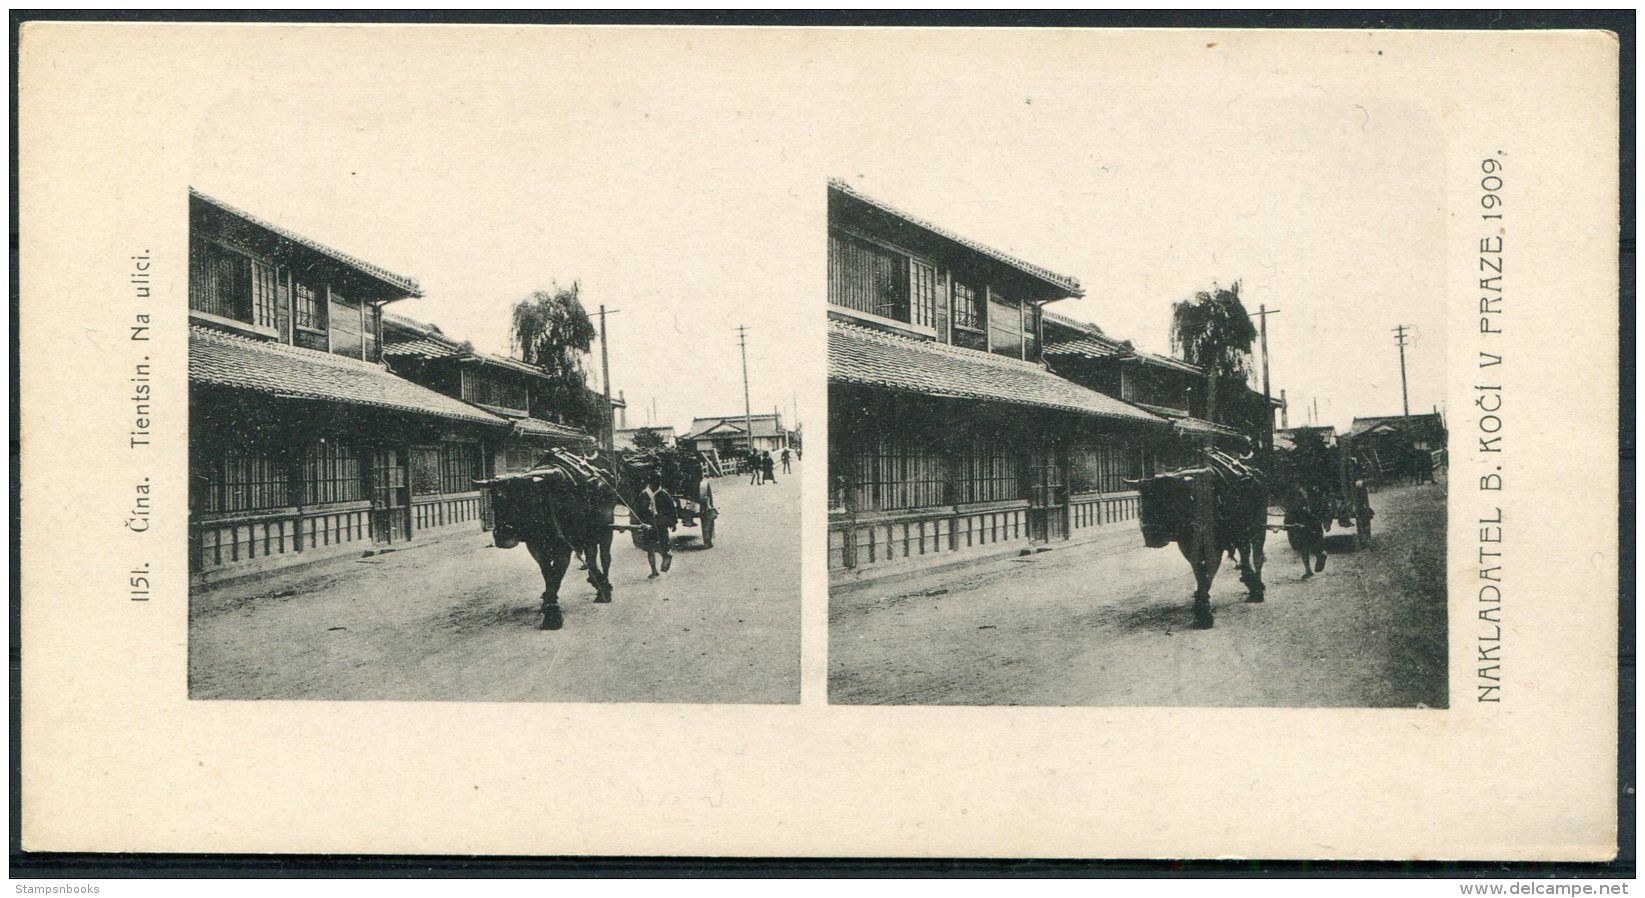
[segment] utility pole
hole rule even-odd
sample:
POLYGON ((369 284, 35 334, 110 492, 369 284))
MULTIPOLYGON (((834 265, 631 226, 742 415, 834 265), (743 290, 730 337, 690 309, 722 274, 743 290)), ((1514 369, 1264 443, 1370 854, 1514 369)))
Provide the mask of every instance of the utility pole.
POLYGON ((1289 429, 1288 420, 1288 400, 1286 394, 1286 389, 1281 389, 1281 429, 1289 429))
MULTIPOLYGON (((606 320, 608 313, 606 307, 602 304, 599 311, 600 323, 600 337, 602 368, 602 380, 604 395, 604 418, 606 424, 602 438, 604 452, 608 460, 614 458, 614 433, 615 425, 609 373, 609 362, 606 320)), ((611 310, 613 314, 618 310, 611 310)))
POLYGON ((754 447, 751 421, 751 405, 750 401, 746 352, 746 326, 740 324, 737 328, 739 336, 739 344, 741 353, 745 398, 745 431, 748 442, 748 449, 751 453, 754 447))
POLYGON ((1407 336, 1407 326, 1402 324, 1394 329, 1399 350, 1403 408, 1404 416, 1408 418, 1410 414, 1409 410, 1408 391, 1405 358, 1405 351, 1407 336))
POLYGON ((1265 429, 1265 448, 1269 450, 1273 448, 1272 407, 1270 385, 1267 315, 1278 314, 1280 310, 1267 310, 1265 304, 1259 306, 1259 311, 1254 317, 1259 317, 1262 358, 1263 395, 1265 404, 1264 415, 1267 425, 1265 429))

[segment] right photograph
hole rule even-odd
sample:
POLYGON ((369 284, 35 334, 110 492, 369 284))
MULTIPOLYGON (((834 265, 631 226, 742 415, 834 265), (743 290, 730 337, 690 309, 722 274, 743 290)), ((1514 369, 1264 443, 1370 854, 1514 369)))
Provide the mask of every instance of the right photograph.
MULTIPOLYGON (((1324 229, 1338 201, 1318 197, 1329 175, 1274 170, 1267 183, 1242 187, 1266 201, 1246 216, 1210 209, 1174 228, 1158 222, 1192 206, 1177 184, 1153 208, 1102 209, 1103 196, 1141 195, 1152 173, 1089 190, 1054 189, 1044 177, 982 179, 854 176, 827 180, 829 701, 838 704, 1347 707, 1443 708, 1448 706, 1443 258, 1409 249, 1441 231, 1436 170, 1407 173, 1411 191, 1435 200, 1392 233, 1382 233, 1397 208, 1324 229), (1386 271, 1355 280, 1375 259, 1386 271)), ((1350 188, 1376 173, 1334 176, 1350 188)))

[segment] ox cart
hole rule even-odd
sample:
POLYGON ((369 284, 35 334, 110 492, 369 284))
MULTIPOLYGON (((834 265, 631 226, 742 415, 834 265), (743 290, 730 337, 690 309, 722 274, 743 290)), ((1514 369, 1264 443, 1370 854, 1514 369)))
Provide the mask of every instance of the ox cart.
MULTIPOLYGON (((1312 507, 1305 517, 1314 518, 1328 533, 1334 525, 1344 529, 1353 528, 1355 550, 1369 548, 1374 512, 1370 503, 1364 459, 1354 453, 1351 440, 1346 437, 1328 443, 1316 434, 1304 430, 1294 448, 1276 451, 1273 465, 1277 473, 1278 497, 1286 507, 1288 519, 1296 516, 1292 505, 1300 495, 1312 507)), ((1297 547, 1297 532, 1294 527, 1286 526, 1293 547, 1297 547)))
MULTIPOLYGON (((678 526, 682 528, 700 528, 699 535, 703 548, 713 548, 718 510, 713 501, 711 487, 704 490, 705 463, 696 452, 681 448, 657 448, 628 453, 621 457, 621 469, 624 474, 624 494, 637 497, 650 473, 656 473, 665 489, 674 497, 677 508, 678 526)), ((645 548, 646 535, 639 509, 628 506, 629 535, 635 547, 645 548)))

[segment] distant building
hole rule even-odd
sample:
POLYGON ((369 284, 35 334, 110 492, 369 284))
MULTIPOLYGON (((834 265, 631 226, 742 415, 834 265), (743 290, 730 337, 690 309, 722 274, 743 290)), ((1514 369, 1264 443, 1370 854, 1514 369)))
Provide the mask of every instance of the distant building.
POLYGON ((1428 455, 1430 469, 1445 465, 1448 434, 1443 418, 1438 412, 1408 415, 1356 417, 1346 437, 1354 454, 1359 457, 1373 470, 1383 476, 1410 472, 1418 453, 1428 455))
POLYGON ((1323 445, 1330 447, 1336 446, 1338 436, 1335 428, 1329 425, 1307 425, 1303 426, 1276 429, 1274 439, 1274 445, 1276 449, 1286 450, 1295 448, 1298 442, 1298 435, 1305 433, 1312 433, 1318 435, 1323 445))
POLYGON ((716 451, 721 459, 729 458, 740 452, 747 453, 751 443, 748 428, 752 426, 752 446, 755 450, 777 452, 789 443, 789 433, 784 429, 781 417, 778 413, 753 414, 746 419, 743 415, 695 417, 688 432, 680 441, 699 452, 716 451))
POLYGON ((643 431, 649 431, 655 433, 662 438, 664 445, 674 446, 678 440, 674 426, 657 426, 656 427, 620 428, 615 431, 614 442, 614 447, 617 451, 632 450, 636 448, 633 437, 643 431))
POLYGON ((383 364, 383 305, 422 294, 417 282, 367 263, 192 190, 189 197, 189 568, 192 582, 201 582, 412 539, 432 527, 481 520, 483 499, 470 482, 489 473, 491 452, 510 432, 507 418, 397 376, 383 364), (436 447, 424 473, 443 500, 436 521, 416 516, 416 447, 436 447))
POLYGON ((1059 375, 1046 367, 1044 304, 1084 294, 1077 281, 942 228, 832 181, 828 187, 829 476, 831 485, 827 568, 836 575, 899 562, 920 564, 1062 541, 1135 516, 1138 496, 1123 480, 1141 470, 1120 447, 1170 445, 1172 420, 1059 375))

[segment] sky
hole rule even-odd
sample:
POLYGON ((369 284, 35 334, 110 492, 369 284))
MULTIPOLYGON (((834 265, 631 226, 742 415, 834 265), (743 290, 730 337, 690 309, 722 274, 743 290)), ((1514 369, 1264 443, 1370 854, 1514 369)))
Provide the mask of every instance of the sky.
MULTIPOLYGON (((1317 399, 1321 420, 1345 428, 1354 416, 1401 411, 1396 324, 1413 329, 1407 357, 1412 412, 1444 402, 1444 154, 1431 110, 1376 88, 1374 46, 1352 47, 1341 66, 1296 67, 1255 41, 1174 56, 1168 68, 1145 43, 1030 31, 910 32, 641 32, 616 29, 398 34, 361 29, 281 43, 237 61, 233 83, 197 108, 192 183, 220 199, 422 283, 426 296, 389 305, 491 352, 507 352, 508 308, 532 291, 577 280, 589 312, 608 306, 612 387, 629 399, 628 424, 688 425, 693 416, 741 414, 745 402, 736 326, 747 325, 750 405, 757 414, 779 408, 790 423, 821 417, 826 178, 843 177, 865 193, 1083 282, 1087 296, 1049 306, 1156 352, 1167 352, 1171 304, 1213 284, 1240 280, 1248 307, 1269 306, 1272 390, 1286 390, 1298 425, 1317 399)), ((1160 41, 1198 41, 1187 31, 1160 41)))

